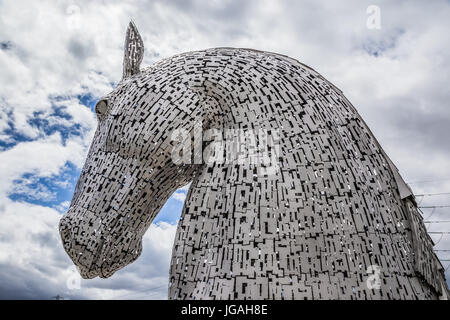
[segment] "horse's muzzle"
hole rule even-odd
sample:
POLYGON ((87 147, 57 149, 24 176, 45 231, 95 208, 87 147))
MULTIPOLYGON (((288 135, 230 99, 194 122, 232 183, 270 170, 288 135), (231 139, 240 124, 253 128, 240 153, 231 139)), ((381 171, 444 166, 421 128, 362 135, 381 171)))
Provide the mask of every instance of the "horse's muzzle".
POLYGON ((110 277, 119 269, 135 260, 140 254, 142 250, 142 237, 129 228, 124 228, 120 221, 120 216, 116 215, 115 219, 106 219, 102 220, 99 215, 84 208, 71 207, 67 213, 61 219, 59 225, 59 229, 63 245, 65 250, 75 265, 77 266, 81 276, 86 279, 94 278, 97 276, 104 278, 110 277), (123 238, 123 243, 117 243, 117 237, 123 238), (110 223, 105 224, 105 220, 110 223))

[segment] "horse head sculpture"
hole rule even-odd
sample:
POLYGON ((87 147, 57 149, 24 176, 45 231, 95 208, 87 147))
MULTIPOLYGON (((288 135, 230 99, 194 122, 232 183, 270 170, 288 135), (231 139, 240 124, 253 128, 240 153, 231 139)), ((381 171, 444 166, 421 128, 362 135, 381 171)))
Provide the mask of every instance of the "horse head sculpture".
POLYGON ((337 88, 308 66, 286 56, 248 49, 218 48, 181 54, 161 61, 144 70, 139 69, 144 51, 143 42, 134 24, 130 23, 126 36, 123 78, 113 91, 100 99, 96 106, 98 126, 69 209, 60 221, 60 231, 64 247, 84 278, 109 277, 117 270, 137 259, 142 250, 142 237, 163 205, 175 190, 191 182, 174 243, 170 273, 169 299, 224 299, 243 298, 266 299, 305 299, 436 298, 446 292, 441 267, 432 250, 432 242, 425 230, 412 193, 355 109, 337 88))

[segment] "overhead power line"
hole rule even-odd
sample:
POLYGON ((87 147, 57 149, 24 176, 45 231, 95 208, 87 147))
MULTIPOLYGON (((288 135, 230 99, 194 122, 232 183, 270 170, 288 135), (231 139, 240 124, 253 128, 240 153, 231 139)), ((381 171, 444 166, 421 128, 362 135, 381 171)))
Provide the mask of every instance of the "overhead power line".
POLYGON ((414 196, 419 197, 430 196, 445 195, 450 195, 450 192, 444 192, 440 193, 435 193, 421 194, 417 194, 414 196))
POLYGON ((406 183, 410 184, 424 183, 433 182, 446 181, 450 180, 450 178, 443 178, 441 179, 425 180, 419 181, 415 181, 408 182, 406 183))
POLYGON ((111 297, 110 299, 121 299, 128 296, 132 296, 141 293, 146 292, 150 292, 158 289, 162 289, 163 287, 167 287, 167 284, 163 285, 162 285, 150 288, 142 289, 144 290, 139 290, 116 296, 111 297))
POLYGON ((443 205, 441 206, 420 206, 419 208, 423 209, 424 208, 428 209, 431 208, 450 208, 450 205, 443 205))
POLYGON ((445 220, 439 221, 435 220, 437 221, 424 221, 424 223, 450 223, 450 220, 445 220))

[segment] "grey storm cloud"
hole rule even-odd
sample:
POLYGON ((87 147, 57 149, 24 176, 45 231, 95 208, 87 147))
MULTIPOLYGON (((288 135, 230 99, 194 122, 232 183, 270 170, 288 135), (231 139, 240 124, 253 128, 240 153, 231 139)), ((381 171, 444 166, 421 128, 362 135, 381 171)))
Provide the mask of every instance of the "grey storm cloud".
POLYGON ((68 49, 71 54, 76 58, 82 60, 84 60, 91 56, 95 55, 96 53, 96 49, 95 44, 91 41, 89 41, 85 43, 80 41, 77 37, 72 37, 74 38, 71 38, 68 45, 68 49))

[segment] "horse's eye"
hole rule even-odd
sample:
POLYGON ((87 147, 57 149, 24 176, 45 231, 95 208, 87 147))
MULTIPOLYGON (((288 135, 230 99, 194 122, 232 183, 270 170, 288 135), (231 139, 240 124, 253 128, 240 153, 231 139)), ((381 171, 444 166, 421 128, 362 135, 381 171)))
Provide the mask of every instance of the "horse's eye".
POLYGON ((98 117, 99 116, 105 116, 107 112, 108 104, 106 100, 101 100, 96 104, 95 111, 98 117))

